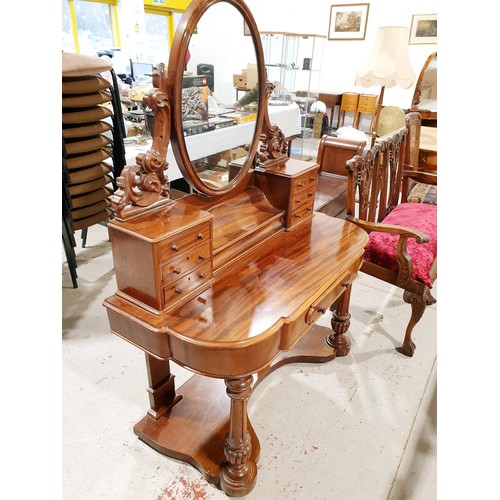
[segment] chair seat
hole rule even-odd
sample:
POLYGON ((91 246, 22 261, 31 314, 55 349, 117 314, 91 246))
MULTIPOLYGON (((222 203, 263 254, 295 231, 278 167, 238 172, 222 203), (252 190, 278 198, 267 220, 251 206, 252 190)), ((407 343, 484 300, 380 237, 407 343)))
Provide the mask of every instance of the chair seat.
MULTIPOLYGON (((428 204, 410 203, 404 203, 396 206, 393 210, 382 222, 388 224, 407 227, 425 233, 430 239, 428 243, 418 244, 413 237, 407 241, 407 251, 413 261, 413 273, 412 278, 425 284, 431 289, 433 285, 433 278, 430 274, 430 269, 437 255, 437 206, 428 204)), ((398 272, 397 253, 397 243, 400 235, 378 232, 371 232, 369 236, 369 243, 365 249, 364 260, 391 270, 398 272)))

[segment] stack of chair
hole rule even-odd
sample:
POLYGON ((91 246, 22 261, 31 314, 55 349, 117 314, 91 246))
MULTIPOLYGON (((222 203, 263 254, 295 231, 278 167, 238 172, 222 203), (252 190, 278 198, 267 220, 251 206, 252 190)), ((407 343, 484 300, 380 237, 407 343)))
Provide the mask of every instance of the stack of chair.
POLYGON ((116 188, 115 180, 125 165, 125 156, 123 142, 124 128, 116 81, 109 59, 77 54, 63 53, 62 76, 63 202, 63 241, 74 287, 76 288, 76 260, 74 256, 74 231, 82 230, 82 243, 84 247, 88 229, 92 225, 106 221, 112 214, 110 207, 110 198, 116 188), (114 80, 113 84, 99 74, 110 70, 114 80))

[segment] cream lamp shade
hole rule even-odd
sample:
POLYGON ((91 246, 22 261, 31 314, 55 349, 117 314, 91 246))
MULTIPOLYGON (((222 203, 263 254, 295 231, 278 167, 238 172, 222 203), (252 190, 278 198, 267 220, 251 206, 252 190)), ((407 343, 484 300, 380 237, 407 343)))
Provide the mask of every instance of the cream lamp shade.
POLYGON ((355 84, 365 87, 375 86, 391 88, 397 85, 405 89, 410 88, 413 84, 415 80, 415 74, 410 63, 408 50, 409 28, 395 26, 379 27, 379 29, 375 46, 370 56, 362 66, 356 71, 355 84))

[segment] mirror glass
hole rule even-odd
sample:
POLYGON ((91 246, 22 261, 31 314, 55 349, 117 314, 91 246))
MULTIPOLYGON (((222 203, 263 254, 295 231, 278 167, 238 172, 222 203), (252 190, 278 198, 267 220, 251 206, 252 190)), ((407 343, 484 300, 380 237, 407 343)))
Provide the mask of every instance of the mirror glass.
POLYGON ((424 72, 421 83, 421 97, 419 105, 420 108, 436 111, 437 93, 437 53, 431 59, 427 67, 424 72))
POLYGON ((245 34, 246 24, 242 15, 233 5, 222 1, 211 6, 201 16, 191 36, 186 54, 182 88, 182 124, 186 149, 193 169, 206 187, 217 190, 226 189, 243 169, 255 137, 258 106, 258 80, 257 55, 252 36, 245 34))
POLYGON ((416 85, 415 94, 413 99, 412 108, 434 112, 437 112, 437 53, 433 53, 428 58, 421 71, 416 85))

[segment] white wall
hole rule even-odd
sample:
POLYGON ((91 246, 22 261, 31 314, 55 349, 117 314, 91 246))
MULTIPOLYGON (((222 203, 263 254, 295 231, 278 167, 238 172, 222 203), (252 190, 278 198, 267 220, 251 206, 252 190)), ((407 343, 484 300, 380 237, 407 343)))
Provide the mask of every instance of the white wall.
MULTIPOLYGON (((438 12, 437 0, 372 0, 360 2, 337 2, 321 0, 275 0, 271 2, 265 2, 261 0, 246 0, 261 31, 282 31, 328 35, 330 6, 339 3, 370 3, 365 40, 349 41, 326 40, 321 71, 320 90, 345 92, 349 91, 379 94, 379 87, 362 88, 354 85, 355 74, 358 67, 369 55, 374 45, 379 26, 404 26, 411 28, 412 14, 432 14, 438 12)), ((405 108, 410 107, 415 85, 406 90, 396 87, 385 90, 384 105, 393 105, 405 108)), ((408 45, 410 59, 417 78, 421 68, 429 54, 437 50, 437 44, 408 45)))

